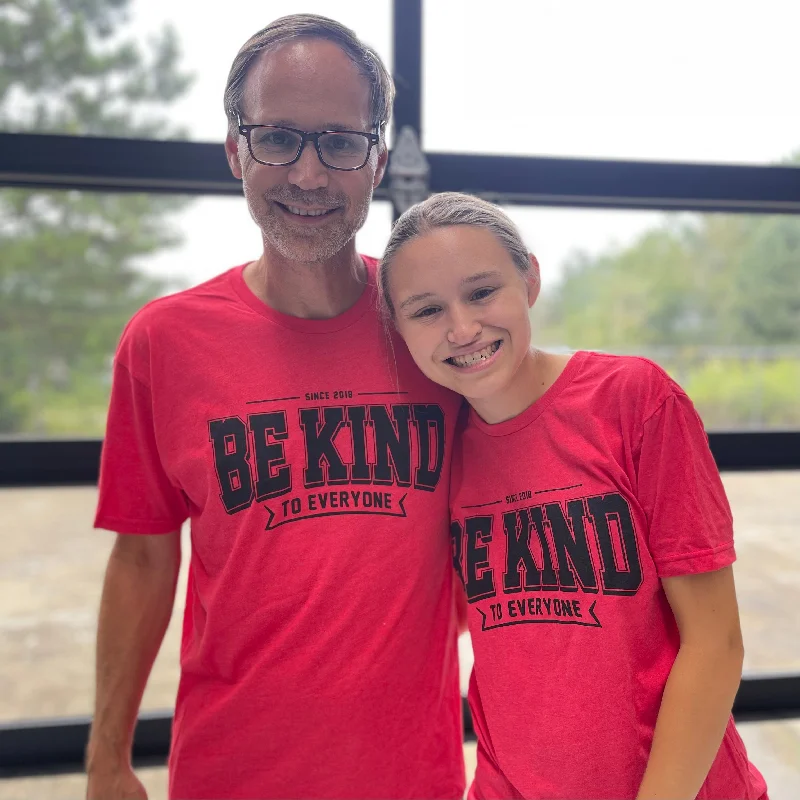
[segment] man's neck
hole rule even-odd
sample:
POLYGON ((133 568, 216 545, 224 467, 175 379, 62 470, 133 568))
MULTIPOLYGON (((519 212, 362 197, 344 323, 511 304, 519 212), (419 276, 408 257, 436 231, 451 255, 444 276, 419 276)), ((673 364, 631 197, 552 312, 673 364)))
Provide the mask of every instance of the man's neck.
POLYGON ((246 284, 256 296, 273 309, 287 315, 309 319, 327 319, 339 315, 354 305, 362 294, 367 280, 366 268, 352 244, 328 261, 308 263, 288 260, 271 250, 266 249, 260 258, 246 266, 243 275, 246 284))

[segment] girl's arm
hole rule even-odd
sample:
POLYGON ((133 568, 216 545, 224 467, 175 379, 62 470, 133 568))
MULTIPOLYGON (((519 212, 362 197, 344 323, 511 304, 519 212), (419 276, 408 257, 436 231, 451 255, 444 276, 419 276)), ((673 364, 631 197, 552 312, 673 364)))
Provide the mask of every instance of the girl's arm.
POLYGON ((727 566, 719 571, 661 579, 680 632, 680 649, 666 684, 655 729, 651 753, 636 800, 693 800, 701 788, 720 746, 740 681, 744 654, 732 568, 727 566))

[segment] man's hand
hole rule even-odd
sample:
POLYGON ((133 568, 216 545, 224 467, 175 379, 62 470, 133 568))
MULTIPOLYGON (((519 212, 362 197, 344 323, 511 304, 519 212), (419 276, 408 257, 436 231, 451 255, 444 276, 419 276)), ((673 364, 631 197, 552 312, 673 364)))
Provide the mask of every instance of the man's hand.
POLYGON ((149 800, 143 785, 136 776, 130 766, 107 768, 102 764, 98 764, 90 769, 88 777, 86 800, 149 800))

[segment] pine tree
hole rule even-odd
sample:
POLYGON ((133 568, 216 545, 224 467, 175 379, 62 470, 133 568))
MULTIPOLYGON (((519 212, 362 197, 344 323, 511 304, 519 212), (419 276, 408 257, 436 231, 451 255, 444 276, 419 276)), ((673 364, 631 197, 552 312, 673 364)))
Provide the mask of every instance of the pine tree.
MULTIPOLYGON (((122 328, 139 306, 173 286, 167 281, 146 276, 139 267, 142 258, 179 242, 170 218, 188 202, 187 198, 159 195, 0 189, 0 434, 102 434, 110 359, 122 328)), ((183 137, 186 133, 170 121, 164 110, 187 90, 192 79, 179 67, 180 53, 175 31, 168 25, 146 46, 124 35, 132 0, 0 0, 0 130, 139 138, 183 137)))

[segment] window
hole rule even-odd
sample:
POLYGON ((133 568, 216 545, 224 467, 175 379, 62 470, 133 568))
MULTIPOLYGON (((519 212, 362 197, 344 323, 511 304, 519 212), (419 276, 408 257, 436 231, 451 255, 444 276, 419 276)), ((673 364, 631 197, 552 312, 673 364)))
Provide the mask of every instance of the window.
POLYGON ((544 347, 597 350, 644 355, 658 362, 682 385, 696 405, 708 430, 800 429, 800 283, 797 279, 797 266, 800 261, 800 217, 717 214, 667 214, 639 211, 552 209, 516 206, 506 209, 518 225, 528 245, 539 259, 543 284, 542 294, 533 311, 534 342, 544 347))
MULTIPOLYGON (((34 5, 14 1, 7 10, 0 10, 0 22, 11 26, 13 49, 0 57, 0 69, 10 77, 10 86, 0 90, 0 130, 150 138, 174 138, 222 142, 226 129, 222 95, 233 59, 244 42, 271 20, 300 11, 332 16, 331 6, 322 0, 312 0, 301 7, 291 0, 275 0, 268 4, 245 0, 237 4, 236 14, 201 14, 191 0, 168 0, 162 3, 134 0, 108 7, 102 3, 83 13, 86 38, 76 52, 71 49, 69 33, 75 19, 69 3, 59 0, 52 4, 51 16, 43 13, 32 23, 34 5), (84 59, 94 55, 117 55, 109 60, 109 69, 100 75, 88 75, 84 59), (98 34, 105 24, 115 35, 102 39, 98 34), (120 51, 124 43, 133 44, 132 54, 120 51)), ((337 4, 334 16, 379 52, 387 65, 391 66, 391 3, 387 0, 345 0, 337 4)))
MULTIPOLYGON (((0 780, 0 800, 63 800, 67 798, 80 798, 85 796, 86 788, 86 777, 81 774, 49 776, 0 780)), ((150 767, 143 769, 137 769, 136 774, 145 786, 149 800, 167 800, 167 767, 150 767)))
MULTIPOLYGON (((184 196, 0 189, 0 375, 0 436, 71 437, 100 437, 104 432, 110 382, 110 365, 120 334, 131 316, 148 300, 201 282, 260 255, 262 243, 242 197, 205 197, 193 200, 184 196)), ((375 203, 357 242, 366 254, 381 254, 392 220, 388 203, 375 203)))
POLYGON ((779 0, 765 0, 756 7, 711 0, 698 4, 683 0, 665 6, 622 0, 593 3, 521 2, 502 0, 469 11, 457 0, 438 0, 424 5, 424 49, 425 83, 423 134, 425 150, 438 151, 680 161, 775 163, 800 151, 800 111, 786 100, 794 95, 796 32, 800 23, 800 6, 779 0))
MULTIPOLYGON (((90 715, 94 704, 94 659, 97 616, 105 568, 115 534, 92 529, 97 493, 96 487, 60 487, 56 488, 0 488, 0 526, 4 532, 0 546, 0 572, 3 576, 0 636, 4 643, 0 682, 6 689, 0 697, 0 721, 6 722, 32 718, 90 715)), ((173 617, 144 696, 142 708, 149 710, 173 708, 179 673, 179 646, 190 549, 188 534, 183 540, 184 555, 173 617)))

